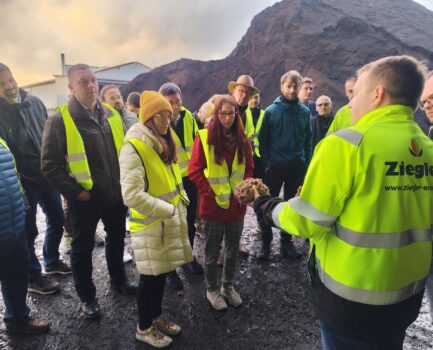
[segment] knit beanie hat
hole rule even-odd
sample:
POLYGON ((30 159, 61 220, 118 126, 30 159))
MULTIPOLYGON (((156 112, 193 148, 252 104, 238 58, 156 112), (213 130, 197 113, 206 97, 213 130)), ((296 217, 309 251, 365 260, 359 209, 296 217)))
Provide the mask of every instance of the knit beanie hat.
POLYGON ((172 108, 170 104, 164 96, 158 92, 154 91, 143 91, 140 97, 139 120, 144 123, 160 112, 165 111, 169 112, 169 113, 173 114, 172 108))

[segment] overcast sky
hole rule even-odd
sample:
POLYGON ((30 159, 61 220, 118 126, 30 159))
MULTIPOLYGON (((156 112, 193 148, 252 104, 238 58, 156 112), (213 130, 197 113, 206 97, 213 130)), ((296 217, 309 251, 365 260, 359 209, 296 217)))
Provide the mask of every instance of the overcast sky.
MULTIPOLYGON (((183 57, 204 60, 224 58, 233 50, 248 28, 253 16, 278 1, 272 0, 146 0, 40 0, 33 2, 26 0, 0 0, 0 61, 8 65, 14 73, 19 85, 22 85, 52 78, 52 74, 60 74, 60 54, 65 53, 67 64, 82 63, 98 66, 114 65, 132 61, 138 61, 153 68, 183 57)), ((433 0, 418 0, 418 2, 433 10, 433 0)))

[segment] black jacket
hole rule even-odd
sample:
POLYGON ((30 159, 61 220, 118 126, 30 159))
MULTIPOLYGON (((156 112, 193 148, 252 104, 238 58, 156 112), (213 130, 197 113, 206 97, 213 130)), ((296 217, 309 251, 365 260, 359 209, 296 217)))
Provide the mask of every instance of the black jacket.
MULTIPOLYGON (((113 113, 98 100, 97 104, 98 122, 91 118, 90 113, 78 102, 76 98, 72 97, 68 104, 69 111, 82 137, 93 183, 93 187, 91 191, 92 198, 96 200, 99 204, 109 206, 117 203, 122 200, 120 185, 120 172, 118 158, 112 134, 107 119, 113 113)), ((76 199, 79 194, 83 189, 68 173, 66 166, 66 156, 67 152, 65 126, 60 112, 49 118, 44 129, 42 147, 42 172, 51 184, 68 200, 76 199)))
POLYGON ((10 104, 4 99, 0 97, 0 137, 5 140, 15 158, 18 171, 23 184, 47 185, 41 171, 41 145, 43 132, 47 117, 47 112, 44 105, 38 98, 31 95, 20 89, 21 103, 10 104))

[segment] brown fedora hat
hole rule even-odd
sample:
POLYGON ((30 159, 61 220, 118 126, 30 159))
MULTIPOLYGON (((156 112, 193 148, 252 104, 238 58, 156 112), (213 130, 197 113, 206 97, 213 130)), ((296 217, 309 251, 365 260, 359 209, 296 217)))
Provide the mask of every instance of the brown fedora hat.
POLYGON ((252 95, 255 95, 261 92, 254 86, 254 82, 252 78, 248 75, 242 75, 238 77, 237 81, 233 81, 229 82, 228 86, 228 90, 231 95, 233 93, 233 89, 238 85, 243 85, 252 89, 252 95))

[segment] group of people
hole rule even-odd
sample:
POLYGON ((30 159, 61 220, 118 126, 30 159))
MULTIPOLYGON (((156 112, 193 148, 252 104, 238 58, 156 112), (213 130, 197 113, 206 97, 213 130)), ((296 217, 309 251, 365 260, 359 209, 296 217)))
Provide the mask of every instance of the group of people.
POLYGON ((0 153, 2 221, 0 229, 0 275, 6 310, 4 318, 7 332, 39 333, 50 329, 46 321, 30 317, 26 301, 27 291, 48 294, 59 290, 60 284, 47 275, 72 273, 83 316, 93 319, 101 315, 92 276, 92 254, 97 223, 102 220, 106 234, 105 253, 111 286, 120 293, 136 294, 138 318, 135 338, 156 347, 167 347, 182 329, 162 312, 162 303, 166 279, 173 288, 180 289, 184 286, 175 269, 184 265, 192 274, 205 274, 206 298, 216 311, 242 305, 242 298, 234 283, 238 256, 250 252, 240 244, 246 210, 233 196, 234 189, 246 178, 260 178, 269 187, 270 195, 260 195, 255 191, 253 204, 263 244, 256 258, 267 261, 271 252, 272 226, 280 229, 280 248, 283 256, 297 259, 303 256, 292 243, 292 235, 308 238, 310 245, 309 271, 313 289, 313 303, 318 315, 325 349, 401 349, 406 329, 417 317, 426 282, 433 305, 433 277, 430 271, 433 215, 433 181, 429 175, 419 176, 419 163, 428 168, 433 152, 433 77, 420 62, 409 56, 394 56, 372 62, 347 79, 344 90, 350 102, 333 116, 331 99, 324 95, 312 101, 314 82, 292 69, 280 78, 280 94, 265 111, 260 108, 260 92, 249 75, 242 75, 227 84, 227 93, 214 95, 194 114, 184 107, 180 87, 172 82, 164 83, 158 90, 130 93, 125 106, 118 87, 111 85, 103 87, 98 95, 98 82, 90 67, 84 64, 73 65, 68 72, 70 99, 49 119, 41 100, 19 89, 8 66, 0 64, 0 153), (126 275, 123 260, 127 219, 140 283, 136 286, 126 275), (38 203, 46 216, 47 228, 43 249, 44 261, 42 268, 35 254, 36 210, 38 203), (67 201, 67 222, 72 239, 69 266, 59 259, 58 250, 65 222, 61 196, 67 201), (193 253, 198 220, 203 222, 204 240, 204 261, 202 266, 193 253), (428 138, 412 119, 420 99, 427 116, 420 123, 428 138), (401 188, 409 183, 420 187, 419 191, 406 191, 401 188), (222 280, 218 281, 218 260, 223 264, 222 280), (278 198, 283 187, 283 199, 278 198))

